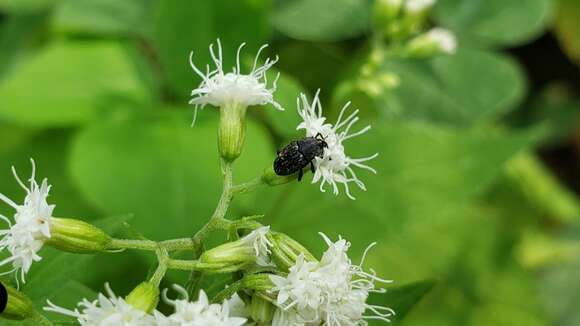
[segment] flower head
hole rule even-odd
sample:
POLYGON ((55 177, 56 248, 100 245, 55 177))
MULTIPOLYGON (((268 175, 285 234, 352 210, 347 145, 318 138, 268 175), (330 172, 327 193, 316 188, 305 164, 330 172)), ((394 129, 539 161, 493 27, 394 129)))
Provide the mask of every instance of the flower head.
POLYGON ((450 31, 446 29, 442 28, 434 28, 428 31, 426 35, 431 42, 434 43, 441 52, 449 54, 454 54, 456 50, 457 46, 457 41, 455 35, 450 31))
POLYGON ((51 237, 50 230, 51 218, 55 205, 49 205, 46 201, 51 187, 45 178, 39 186, 35 179, 35 163, 31 158, 32 166, 32 174, 28 181, 28 186, 20 180, 13 166, 12 170, 17 181, 26 193, 23 205, 17 204, 3 194, 0 194, 0 199, 15 209, 14 220, 14 225, 6 216, 0 215, 0 218, 8 224, 9 228, 6 230, 1 230, 0 251, 7 249, 11 256, 0 262, 0 266, 4 265, 8 263, 12 263, 13 268, 9 273, 20 270, 20 277, 25 283, 25 275, 29 270, 33 262, 41 260, 41 257, 37 254, 43 245, 45 240, 51 237))
POLYGON ((270 264, 270 258, 272 243, 268 240, 267 235, 270 229, 270 226, 263 226, 259 228, 254 230, 250 233, 242 238, 241 241, 253 247, 256 256, 256 260, 257 264, 262 266, 266 266, 270 264))
POLYGON ((328 326, 359 325, 366 324, 365 319, 377 319, 387 321, 395 313, 389 308, 372 305, 365 303, 370 292, 384 293, 384 289, 374 287, 376 282, 392 282, 377 277, 372 269, 368 272, 364 271, 362 267, 366 254, 372 245, 367 248, 359 265, 353 265, 347 254, 350 243, 343 239, 333 242, 323 234, 321 234, 329 247, 319 262, 306 262, 301 255, 295 265, 291 268, 287 277, 271 276, 271 280, 275 285, 274 290, 278 291, 277 304, 283 311, 278 314, 278 320, 290 319, 297 320, 298 324, 319 323, 328 326), (365 315, 368 310, 370 314, 365 315))
POLYGON ((345 152, 343 142, 349 139, 360 135, 368 131, 371 127, 367 126, 360 130, 355 132, 351 132, 351 128, 359 119, 358 114, 359 110, 355 110, 344 119, 345 112, 349 107, 350 101, 343 107, 335 124, 328 123, 322 113, 322 109, 319 97, 319 92, 318 90, 311 104, 309 103, 305 95, 301 94, 297 101, 299 115, 302 117, 303 121, 298 125, 297 129, 304 129, 307 137, 314 137, 320 133, 327 144, 322 158, 316 157, 314 160, 315 171, 312 183, 320 182, 320 191, 325 192, 324 187, 327 183, 331 185, 336 196, 339 192, 338 184, 343 184, 348 197, 354 199, 350 192, 349 183, 354 182, 361 190, 366 190, 364 183, 359 179, 353 169, 353 166, 371 171, 371 172, 376 173, 374 169, 362 163, 375 158, 377 158, 378 153, 368 157, 360 158, 351 158, 345 152))
POLYGON ((156 325, 163 326, 241 326, 246 322, 246 318, 236 317, 230 317, 230 307, 227 301, 222 304, 210 304, 207 296, 203 290, 200 291, 198 300, 193 302, 189 302, 189 297, 186 290, 176 284, 172 287, 182 295, 181 299, 172 300, 167 297, 167 289, 163 293, 163 300, 167 303, 175 307, 175 312, 169 316, 165 316, 155 311, 155 316, 157 323, 156 325))
POLYGON ((273 93, 276 89, 277 76, 273 83, 269 89, 266 73, 278 60, 278 56, 273 60, 267 58, 264 64, 258 67, 258 61, 261 51, 265 49, 268 45, 263 45, 258 51, 251 71, 247 74, 242 74, 240 66, 240 53, 245 44, 241 44, 237 51, 236 60, 236 65, 231 72, 225 73, 223 68, 222 51, 221 43, 218 38, 217 43, 217 55, 214 51, 212 43, 209 48, 211 56, 216 68, 210 71, 209 65, 205 74, 193 64, 193 51, 190 55, 190 64, 193 69, 202 79, 201 84, 191 92, 192 99, 189 103, 195 106, 196 113, 198 106, 202 108, 208 104, 218 107, 235 104, 243 106, 272 104, 276 109, 283 110, 280 104, 273 99, 273 93))
POLYGON ((151 315, 130 305, 123 298, 115 296, 108 283, 105 283, 106 296, 100 293, 97 299, 91 302, 84 298, 78 305, 79 309, 70 310, 60 307, 48 301, 48 306, 43 309, 46 311, 50 311, 72 317, 76 318, 81 326, 92 326, 96 325, 103 326, 151 326, 156 325, 155 318, 151 315))

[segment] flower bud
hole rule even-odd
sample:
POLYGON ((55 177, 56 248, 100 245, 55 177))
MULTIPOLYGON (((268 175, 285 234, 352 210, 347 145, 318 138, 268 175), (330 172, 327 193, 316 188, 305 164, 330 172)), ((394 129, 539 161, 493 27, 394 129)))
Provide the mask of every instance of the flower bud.
MULTIPOLYGON (((270 186, 275 186, 284 184, 288 183, 297 179, 297 174, 294 174, 286 176, 280 176, 275 173, 272 166, 268 168, 264 169, 263 173, 261 177, 262 181, 266 184, 270 186)), ((307 170, 303 171, 307 173, 307 170)))
POLYGON ((375 27, 385 30, 392 24, 393 20, 397 17, 401 10, 402 4, 402 0, 376 0, 373 11, 375 27))
POLYGON ((229 162, 231 162, 238 158, 242 151, 243 145, 245 140, 246 124, 245 118, 247 107, 239 104, 231 104, 220 107, 220 119, 218 133, 218 145, 220 154, 223 159, 229 162))
POLYGON ((140 310, 150 313, 155 309, 158 303, 159 299, 159 288, 150 282, 146 281, 140 284, 127 295, 126 302, 132 306, 140 310))
POLYGON ((404 51, 405 54, 411 57, 422 58, 426 58, 441 54, 454 54, 457 47, 457 42, 454 34, 447 30, 440 28, 435 28, 425 33, 418 36, 409 41, 404 51))
POLYGON ((274 233, 270 233, 269 240, 273 243, 271 258, 281 270, 288 271, 290 267, 295 265, 297 257, 302 253, 306 261, 316 261, 316 258, 303 246, 298 242, 287 235, 283 233, 274 233))
POLYGON ((13 288, 0 283, 0 317, 12 320, 22 320, 30 318, 36 315, 33 305, 30 299, 20 292, 13 288))
POLYGON ((100 229, 92 225, 82 221, 74 219, 56 218, 51 218, 50 231, 51 236, 46 240, 46 244, 50 245, 60 250, 76 253, 91 253, 106 250, 111 240, 111 238, 100 229))
POLYGON ((268 240, 269 226, 264 226, 256 229, 241 239, 221 245, 204 252, 200 257, 199 262, 204 265, 211 266, 214 272, 231 272, 239 270, 249 264, 256 263, 262 266, 267 266, 269 263, 270 248, 273 244, 268 240))
POLYGON ((272 320, 275 308, 274 308, 273 304, 265 299, 258 295, 254 295, 251 299, 250 308, 250 315, 255 322, 259 325, 269 325, 272 320))

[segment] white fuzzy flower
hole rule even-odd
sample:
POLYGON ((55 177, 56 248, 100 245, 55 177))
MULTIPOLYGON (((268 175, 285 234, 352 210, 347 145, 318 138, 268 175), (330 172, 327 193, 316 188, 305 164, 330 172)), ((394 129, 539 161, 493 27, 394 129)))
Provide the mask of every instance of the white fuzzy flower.
POLYGON ((367 170, 376 173, 374 169, 362 163, 375 158, 377 158, 378 153, 368 157, 360 158, 351 158, 345 152, 343 142, 349 139, 360 135, 368 131, 371 127, 367 126, 356 132, 350 132, 351 128, 359 119, 358 115, 359 109, 355 110, 343 119, 344 115, 350 104, 350 101, 343 107, 335 124, 328 123, 322 113, 322 109, 319 97, 320 90, 318 90, 311 104, 309 103, 305 95, 301 94, 297 101, 299 115, 302 117, 303 121, 298 125, 297 129, 305 129, 307 137, 315 137, 320 134, 328 146, 324 150, 323 158, 315 157, 314 161, 315 171, 312 183, 320 182, 320 190, 324 192, 326 183, 332 185, 334 195, 339 195, 338 184, 343 184, 348 197, 354 199, 350 192, 349 183, 354 182, 361 190, 366 190, 364 183, 359 179, 353 169, 353 166, 367 170))
POLYGON ((271 280, 275 284, 274 291, 278 291, 277 304, 283 311, 278 313, 277 321, 278 325, 297 325, 320 324, 330 326, 366 325, 366 319, 375 319, 387 321, 395 313, 389 308, 367 304, 366 301, 370 292, 384 293, 384 289, 376 289, 375 282, 392 282, 377 277, 373 271, 367 272, 363 270, 362 265, 367 252, 374 244, 367 248, 359 265, 353 265, 346 253, 350 245, 345 239, 340 239, 334 243, 323 234, 321 234, 329 247, 319 262, 305 262, 303 255, 299 256, 295 265, 291 268, 287 277, 271 276, 271 280))
POLYGON ((28 181, 29 183, 28 188, 21 180, 12 166, 12 171, 17 181, 26 192, 26 196, 22 205, 17 204, 3 194, 0 194, 0 199, 15 209, 14 220, 14 225, 6 216, 0 215, 1 219, 8 223, 9 228, 6 230, 1 230, 0 234, 3 238, 0 241, 0 251, 7 249, 11 256, 0 262, 0 266, 10 263, 12 263, 13 269, 5 274, 20 270, 20 278, 25 283, 25 275, 29 270, 33 262, 42 260, 38 253, 46 239, 50 238, 50 225, 52 215, 55 205, 49 205, 46 201, 51 187, 45 178, 39 186, 35 179, 35 163, 31 158, 32 166, 32 174, 28 181))
POLYGON ((253 247, 257 260, 256 259, 257 264, 262 266, 266 266, 270 265, 270 256, 271 252, 270 248, 273 244, 268 240, 267 235, 270 229, 270 226, 263 226, 259 228, 254 230, 250 233, 241 239, 242 242, 253 247))
POLYGON ((431 7, 435 4, 436 0, 407 0, 405 5, 408 12, 415 13, 423 11, 431 7))
POLYGON ((218 38, 217 43, 217 56, 214 51, 212 43, 209 48, 211 56, 216 68, 210 71, 209 65, 205 74, 193 64, 193 51, 190 55, 190 64, 193 69, 202 79, 201 84, 191 92, 192 99, 189 103, 195 106, 195 112, 199 107, 203 108, 207 103, 217 107, 228 105, 239 105, 243 106, 272 104, 276 109, 283 110, 280 104, 273 99, 273 94, 276 89, 276 85, 279 75, 279 73, 269 89, 266 73, 278 60, 278 56, 273 60, 267 58, 264 64, 258 67, 258 61, 261 51, 265 49, 268 45, 263 45, 258 51, 251 71, 247 74, 242 74, 240 66, 240 53, 245 43, 241 44, 237 51, 236 60, 236 67, 234 67, 232 72, 225 73, 223 68, 222 51, 221 43, 218 38))
POLYGON ((175 312, 169 316, 165 316, 157 312, 155 314, 157 325, 162 326, 241 326, 246 322, 246 318, 236 317, 230 316, 230 304, 226 301, 222 304, 210 304, 207 296, 203 290, 200 291, 198 300, 193 302, 189 302, 189 297, 186 290, 176 284, 172 287, 182 295, 181 299, 172 300, 167 297, 167 289, 163 293, 163 300, 167 303, 175 307, 175 312))
POLYGON ((84 299, 80 302, 75 310, 70 310, 57 306, 48 300, 48 306, 43 309, 49 311, 76 318, 81 326, 150 326, 157 325, 154 317, 141 310, 135 308, 129 304, 122 298, 115 296, 108 283, 105 283, 106 295, 99 293, 98 298, 92 302, 84 299))
POLYGON ((426 34, 430 41, 434 43, 442 52, 449 54, 455 54, 457 46, 457 41, 454 33, 446 29, 442 28, 434 28, 429 31, 426 34))

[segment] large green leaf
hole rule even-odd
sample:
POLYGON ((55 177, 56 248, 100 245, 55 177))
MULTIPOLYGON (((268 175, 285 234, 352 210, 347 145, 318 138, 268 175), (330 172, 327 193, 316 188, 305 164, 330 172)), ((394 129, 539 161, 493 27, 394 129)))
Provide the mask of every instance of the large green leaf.
POLYGON ((334 41, 353 37, 361 34, 369 28, 370 22, 370 2, 366 0, 293 0, 291 1, 278 1, 273 19, 274 24, 277 29, 288 36, 298 39, 312 41, 334 41))
POLYGON ((256 1, 244 0, 237 1, 221 0, 201 0, 197 1, 181 0, 158 1, 153 10, 152 40, 159 57, 160 64, 175 94, 181 97, 188 97, 191 90, 200 82, 200 78, 193 72, 188 63, 189 52, 194 51, 194 62, 203 72, 207 63, 213 66, 211 61, 208 46, 219 38, 223 46, 224 69, 230 69, 235 62, 236 49, 243 42, 247 42, 248 46, 241 55, 246 56, 249 52, 253 55, 269 34, 269 28, 265 14, 267 3, 261 0, 256 1))
POLYGON ((152 0, 127 0, 123 1, 107 0, 63 0, 57 7, 53 16, 53 27, 59 32, 78 34, 101 35, 128 35, 143 34, 147 21, 152 0))
POLYGON ((394 310, 396 314, 392 319, 396 324, 400 323, 414 306, 426 295, 429 293, 436 284, 436 280, 424 280, 398 286, 388 287, 385 295, 375 296, 375 298, 379 297, 381 298, 380 303, 378 300, 371 303, 391 308, 394 310))
POLYGON ((58 42, 52 44, 25 63, 0 83, 0 96, 2 103, 0 110, 0 117, 20 124, 34 126, 67 126, 86 122, 98 117, 100 112, 116 109, 111 99, 118 103, 122 101, 140 101, 148 98, 146 88, 137 78, 134 70, 123 49, 119 44, 111 42, 58 42))
POLYGON ((552 0, 439 0, 435 9, 436 20, 445 27, 452 29, 459 37, 462 42, 474 43, 488 45, 498 45, 505 46, 521 44, 537 36, 544 31, 550 21, 552 0))
MULTIPOLYGON (((221 180, 217 150, 217 122, 213 119, 200 119, 193 128, 189 127, 192 115, 188 114, 167 114, 149 119, 108 122, 94 125, 80 133, 74 143, 71 163, 73 175, 82 193, 104 211, 113 214, 124 212, 136 213, 132 225, 146 236, 156 239, 166 239, 170 237, 186 237, 192 235, 210 216, 217 202, 221 188, 221 180)), ((241 181, 256 177, 270 160, 269 147, 264 133, 255 124, 248 124, 246 147, 242 155, 235 163, 235 180, 241 181)), ((199 116, 216 115, 207 108, 199 116)))
MULTIPOLYGON (((362 109, 373 104, 386 119, 401 119, 448 124, 461 127, 468 127, 494 120, 511 110, 521 101, 525 92, 525 80, 519 66, 509 58, 485 51, 461 48, 454 56, 443 56, 427 61, 403 60, 390 60, 385 62, 382 73, 396 74, 400 80, 400 84, 392 89, 376 96, 357 97, 356 91, 353 98, 353 105, 362 109)), ((339 94, 345 102, 347 97, 354 94, 339 94)))

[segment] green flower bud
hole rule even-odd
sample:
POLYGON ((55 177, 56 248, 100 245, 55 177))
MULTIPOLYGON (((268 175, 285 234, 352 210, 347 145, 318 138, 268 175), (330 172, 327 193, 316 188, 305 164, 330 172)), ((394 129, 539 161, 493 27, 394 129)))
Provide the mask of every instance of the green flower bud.
POLYGON ((110 237, 97 227, 82 221, 74 219, 56 218, 51 218, 50 231, 50 236, 45 243, 61 250, 76 253, 91 253, 106 250, 111 241, 110 237))
POLYGON ((375 26, 380 29, 387 30, 392 23, 394 19, 398 16, 401 10, 403 0, 376 0, 373 10, 373 18, 375 26))
MULTIPOLYGON (((294 174, 286 176, 280 176, 275 173, 273 169, 273 167, 269 167, 265 169, 264 170, 261 177, 261 178, 263 182, 264 183, 270 186, 275 186, 284 184, 288 183, 297 179, 297 174, 294 174)), ((303 171, 306 173, 309 170, 307 169, 303 171)))
POLYGON ((272 320, 275 308, 272 303, 262 297, 258 295, 254 295, 251 299, 250 308, 250 315, 255 322, 259 325, 269 325, 272 320))
POLYGON ((231 104, 220 107, 220 119, 218 133, 218 145, 220 154, 223 159, 229 162, 234 161, 241 154, 245 139, 246 127, 246 123, 245 118, 247 107, 239 104, 231 104))
POLYGON ((159 300, 159 291, 158 287, 151 283, 146 281, 140 284, 127 295, 126 300, 127 303, 140 310, 150 313, 156 308, 159 300))
POLYGON ((0 317, 12 320, 22 320, 34 317, 37 314, 30 299, 20 292, 9 286, 0 283, 0 317))
POLYGON ((454 34, 447 30, 440 28, 435 28, 427 32, 416 37, 409 41, 402 53, 408 56, 419 58, 427 58, 441 54, 454 54, 457 47, 457 42, 454 34))
POLYGON ((212 267, 213 272, 230 272, 240 270, 249 264, 256 263, 263 266, 268 265, 269 259, 271 242, 268 239, 269 229, 268 225, 254 230, 249 234, 238 240, 221 245, 204 252, 200 257, 199 262, 212 267))
POLYGON ((303 246, 298 242, 287 235, 283 233, 276 233, 269 233, 269 240, 273 243, 271 258, 281 270, 286 271, 296 263, 296 259, 300 254, 304 254, 305 261, 316 261, 316 258, 303 246))

